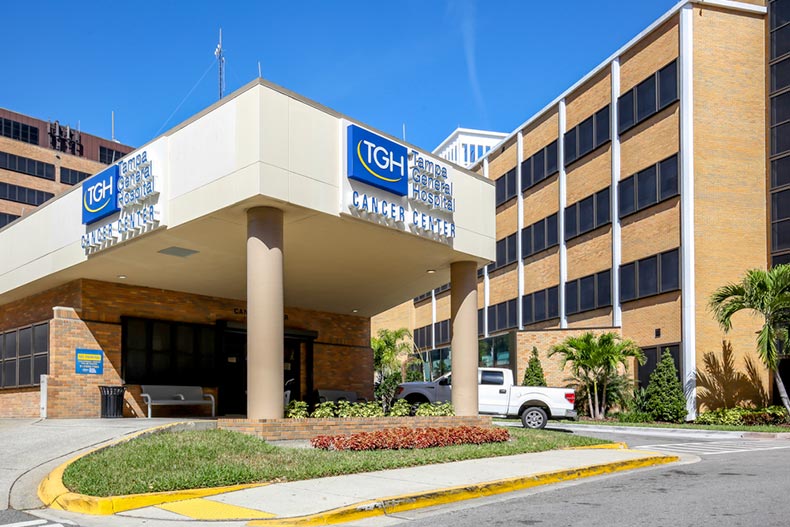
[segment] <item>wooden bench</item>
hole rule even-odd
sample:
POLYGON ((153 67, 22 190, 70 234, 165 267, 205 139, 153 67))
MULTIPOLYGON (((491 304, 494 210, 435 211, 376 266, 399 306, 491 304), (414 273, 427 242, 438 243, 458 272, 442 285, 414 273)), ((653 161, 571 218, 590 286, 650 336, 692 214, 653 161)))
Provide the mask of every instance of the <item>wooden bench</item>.
POLYGON ((352 391, 330 390, 318 389, 319 402, 328 402, 326 401, 336 402, 341 400, 345 400, 351 402, 367 402, 367 399, 359 397, 357 393, 352 391))
POLYGON ((215 415, 215 400, 213 394, 204 394, 200 386, 181 386, 159 385, 141 385, 142 392, 141 395, 148 407, 148 418, 151 418, 151 407, 162 405, 211 405, 212 413, 213 418, 215 415))

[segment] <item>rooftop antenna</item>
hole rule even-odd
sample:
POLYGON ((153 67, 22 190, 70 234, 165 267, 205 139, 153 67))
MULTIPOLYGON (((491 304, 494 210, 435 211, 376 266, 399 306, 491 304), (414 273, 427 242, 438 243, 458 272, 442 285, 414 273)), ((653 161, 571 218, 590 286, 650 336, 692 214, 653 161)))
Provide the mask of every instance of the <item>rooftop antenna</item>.
POLYGON ((402 137, 403 141, 406 141, 406 125, 404 122, 402 125, 402 137))
POLYGON ((115 122, 114 111, 111 111, 111 141, 116 142, 117 142, 116 138, 115 137, 115 122))
POLYGON ((258 77, 261 78, 262 78, 261 68, 261 64, 259 60, 258 63, 258 77))
POLYGON ((219 43, 216 49, 214 54, 218 61, 219 90, 219 99, 223 98, 223 81, 225 65, 225 59, 223 54, 222 41, 222 30, 220 27, 219 32, 219 43))

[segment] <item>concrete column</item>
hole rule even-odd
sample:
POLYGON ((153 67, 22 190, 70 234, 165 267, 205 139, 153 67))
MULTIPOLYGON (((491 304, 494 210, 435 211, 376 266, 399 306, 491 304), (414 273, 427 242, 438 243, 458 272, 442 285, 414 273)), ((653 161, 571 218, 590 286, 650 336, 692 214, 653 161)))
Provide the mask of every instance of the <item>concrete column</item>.
POLYGON ((456 414, 460 416, 474 416, 478 414, 478 394, 477 371, 478 361, 477 294, 476 263, 471 261, 451 263, 451 313, 452 335, 451 349, 452 373, 452 401, 456 414))
POLYGON ((247 418, 252 419, 274 419, 283 417, 284 322, 283 291, 283 211, 269 207, 257 207, 247 211, 247 418))

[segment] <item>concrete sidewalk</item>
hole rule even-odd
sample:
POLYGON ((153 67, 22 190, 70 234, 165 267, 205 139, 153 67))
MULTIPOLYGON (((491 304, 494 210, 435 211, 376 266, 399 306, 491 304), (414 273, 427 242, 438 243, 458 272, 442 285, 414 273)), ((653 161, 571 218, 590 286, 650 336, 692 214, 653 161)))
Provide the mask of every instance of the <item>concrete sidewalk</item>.
POLYGON ((146 522, 154 524, 184 521, 201 523, 207 521, 244 522, 248 525, 321 525, 351 521, 507 492, 580 478, 674 462, 677 457, 622 448, 590 448, 573 450, 562 450, 495 458, 480 459, 294 482, 278 483, 205 497, 188 499, 116 513, 115 517, 77 515, 51 511, 49 515, 75 520, 81 525, 131 525, 146 522))

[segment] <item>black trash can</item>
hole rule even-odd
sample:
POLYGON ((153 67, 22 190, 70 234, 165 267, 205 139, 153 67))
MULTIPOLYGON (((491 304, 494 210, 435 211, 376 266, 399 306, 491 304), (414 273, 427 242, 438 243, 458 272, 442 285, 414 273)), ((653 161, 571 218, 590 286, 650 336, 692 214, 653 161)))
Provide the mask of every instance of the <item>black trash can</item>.
POLYGON ((124 386, 99 386, 101 397, 101 418, 123 418, 123 404, 125 388, 124 386))

